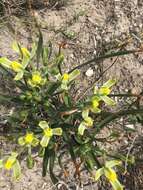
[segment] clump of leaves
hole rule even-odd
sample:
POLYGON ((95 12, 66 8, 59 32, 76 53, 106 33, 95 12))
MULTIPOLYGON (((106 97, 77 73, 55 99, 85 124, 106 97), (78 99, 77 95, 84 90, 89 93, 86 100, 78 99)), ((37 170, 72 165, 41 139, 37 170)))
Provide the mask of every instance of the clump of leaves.
MULTIPOLYGON (((106 162, 105 158, 109 160, 110 158, 109 154, 98 145, 96 137, 100 131, 100 127, 103 127, 104 121, 102 121, 102 105, 115 106, 114 100, 109 97, 112 86, 116 84, 116 80, 111 79, 106 82, 100 87, 94 87, 92 95, 88 97, 85 101, 75 101, 70 91, 73 84, 80 74, 79 69, 73 69, 72 72, 62 72, 62 65, 64 61, 64 56, 60 50, 52 59, 51 56, 51 44, 43 45, 43 39, 40 32, 39 42, 33 44, 31 50, 21 46, 18 42, 14 42, 12 46, 13 50, 17 53, 18 57, 16 60, 11 60, 5 57, 0 57, 0 65, 7 74, 13 78, 13 81, 17 90, 14 97, 10 97, 2 95, 5 101, 10 101, 15 103, 15 109, 7 119, 7 123, 11 126, 11 130, 10 135, 15 137, 19 145, 16 151, 12 152, 10 157, 5 157, 0 160, 0 168, 4 168, 8 170, 12 169, 16 179, 20 177, 21 172, 19 163, 21 154, 26 153, 27 155, 27 164, 28 168, 32 168, 34 165, 34 159, 32 155, 33 148, 39 152, 39 156, 43 158, 43 176, 45 176, 48 169, 52 182, 57 184, 58 180, 53 171, 54 166, 57 159, 62 170, 61 161, 63 152, 62 151, 64 148, 66 153, 69 153, 76 169, 75 175, 80 175, 80 167, 77 158, 80 159, 82 165, 84 165, 91 175, 94 180, 98 180, 102 174, 106 176, 115 190, 122 190, 123 188, 118 179, 116 172, 112 167, 122 163, 118 160, 113 160, 106 162), (104 163, 100 162, 99 158, 104 158, 104 163), (100 116, 97 124, 95 119, 93 119, 100 116), (97 172, 95 168, 98 168, 97 172)), ((107 114, 106 116, 111 116, 107 114)))

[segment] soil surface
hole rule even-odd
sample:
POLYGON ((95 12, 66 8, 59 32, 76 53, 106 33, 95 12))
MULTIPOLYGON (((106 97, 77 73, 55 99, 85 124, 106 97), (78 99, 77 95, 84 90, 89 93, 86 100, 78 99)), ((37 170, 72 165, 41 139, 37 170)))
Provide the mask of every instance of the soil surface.
MULTIPOLYGON (((60 43, 65 43, 66 47, 63 51, 65 58, 63 70, 68 70, 96 56, 98 56, 116 49, 125 48, 129 50, 133 50, 142 47, 143 48, 143 0, 82 0, 69 0, 65 5, 57 7, 55 6, 50 7, 45 5, 40 7, 35 7, 34 5, 32 12, 41 26, 41 30, 44 36, 44 43, 53 42, 53 51, 57 51, 60 43)), ((118 82, 115 90, 122 93, 130 91, 141 92, 143 88, 143 54, 136 53, 131 55, 121 56, 117 58, 107 59, 100 61, 82 69, 81 81, 78 85, 81 90, 77 90, 77 97, 80 97, 82 88, 83 94, 90 83, 91 85, 97 77, 106 69, 113 64, 113 65, 96 84, 99 85, 101 84, 110 78, 116 78, 118 82)), ((36 35, 36 29, 33 21, 31 17, 25 14, 24 16, 15 14, 14 12, 10 12, 9 14, 2 24, 0 24, 0 56, 14 57, 15 56, 11 50, 11 43, 15 38, 21 41, 24 45, 28 45, 36 35)), ((36 157, 36 164, 33 170, 29 170, 27 169, 23 160, 22 163, 22 177, 19 182, 13 182, 4 172, 0 173, 0 190, 36 190, 40 189, 47 190, 53 189, 49 176, 42 178, 41 173, 41 160, 36 157)), ((135 173, 139 173, 138 185, 130 183, 125 180, 126 190, 139 190, 143 189, 143 183, 141 177, 143 177, 143 168, 139 169, 140 165, 130 172, 129 176, 132 178, 135 173)), ((12 146, 6 144, 4 140, 0 136, 0 141, 1 145, 0 152, 2 148, 7 153, 11 151, 12 146)), ((123 141, 117 143, 118 147, 124 147, 128 147, 131 142, 128 138, 123 141)), ((94 184, 89 183, 88 185, 80 189, 91 189, 98 190, 101 188, 94 184)), ((138 128, 138 136, 140 136, 140 142, 142 142, 142 131, 141 126, 133 126, 138 128)), ((7 113, 9 109, 5 108, 1 106, 0 116, 7 113)), ((5 88, 4 81, 1 75, 0 87, 1 90, 5 88)), ((117 98, 118 106, 119 110, 122 106, 122 102, 118 102, 117 98)), ((76 188, 71 185, 71 190, 76 188)), ((111 188, 105 187, 102 189, 111 189, 111 188)), ((87 174, 84 174, 84 178, 86 178, 87 174)), ((71 184, 74 183, 71 178, 71 184)), ((88 90, 87 94, 91 92, 88 90)))

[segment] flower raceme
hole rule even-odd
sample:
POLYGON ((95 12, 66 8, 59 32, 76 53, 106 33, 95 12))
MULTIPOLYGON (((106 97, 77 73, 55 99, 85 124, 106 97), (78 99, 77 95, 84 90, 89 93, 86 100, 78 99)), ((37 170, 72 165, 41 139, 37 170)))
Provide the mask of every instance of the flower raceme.
POLYGON ((53 129, 49 127, 49 126, 48 122, 44 121, 40 121, 39 125, 43 130, 43 136, 41 141, 40 142, 41 146, 43 147, 47 147, 51 138, 53 137, 51 136, 58 135, 56 136, 61 136, 62 134, 62 129, 60 128, 53 128, 53 129))

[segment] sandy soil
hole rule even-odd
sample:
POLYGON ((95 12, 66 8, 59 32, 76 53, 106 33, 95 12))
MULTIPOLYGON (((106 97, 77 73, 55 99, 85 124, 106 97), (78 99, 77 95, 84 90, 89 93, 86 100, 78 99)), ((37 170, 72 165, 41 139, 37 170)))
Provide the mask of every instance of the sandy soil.
MULTIPOLYGON (((123 43, 129 42, 126 46, 127 49, 134 49, 143 45, 143 0, 74 0, 70 0, 67 5, 62 7, 58 10, 54 9, 54 7, 50 9, 45 7, 42 9, 38 9, 34 10, 38 21, 41 25, 42 31, 45 39, 45 43, 50 40, 53 44, 55 51, 58 47, 58 43, 65 41, 67 43, 67 47, 63 50, 65 55, 65 70, 68 70, 77 65, 96 56, 100 55, 113 49, 123 43)), ((120 92, 135 90, 140 92, 143 88, 143 54, 135 54, 126 56, 120 57, 112 67, 99 82, 100 84, 107 79, 113 77, 118 80, 117 89, 120 92)), ((22 17, 17 18, 16 16, 9 18, 9 23, 4 25, 0 25, 0 55, 14 56, 10 48, 11 43, 15 37, 12 33, 11 25, 14 29, 17 37, 25 46, 35 35, 35 29, 31 19, 25 18, 30 22, 25 25, 25 19, 22 17)), ((52 185, 48 176, 45 178, 41 178, 41 160, 37 160, 34 170, 26 170, 24 162, 22 163, 23 169, 23 176, 19 182, 15 183, 7 176, 4 173, 0 174, 0 190, 35 190, 42 189, 47 190, 52 189, 52 185)), ((90 69, 94 71, 92 76, 88 77, 86 75, 87 67, 83 68, 82 82, 80 83, 81 88, 86 88, 88 84, 92 82, 101 72, 114 62, 114 59, 108 59, 92 65, 90 69)), ((98 190, 97 186, 93 186, 92 188, 98 190)), ((126 190, 133 190, 127 187, 126 190)), ((91 189, 91 185, 86 188, 91 189)))

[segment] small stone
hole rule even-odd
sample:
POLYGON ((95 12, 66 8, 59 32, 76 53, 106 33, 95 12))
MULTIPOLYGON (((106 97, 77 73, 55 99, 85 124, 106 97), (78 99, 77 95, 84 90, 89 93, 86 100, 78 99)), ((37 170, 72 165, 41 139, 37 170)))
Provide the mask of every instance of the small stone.
POLYGON ((128 124, 127 123, 126 128, 134 130, 135 129, 133 124, 128 124))
POLYGON ((92 68, 90 68, 85 72, 87 73, 85 73, 87 77, 89 77, 93 76, 93 72, 94 73, 92 68))

